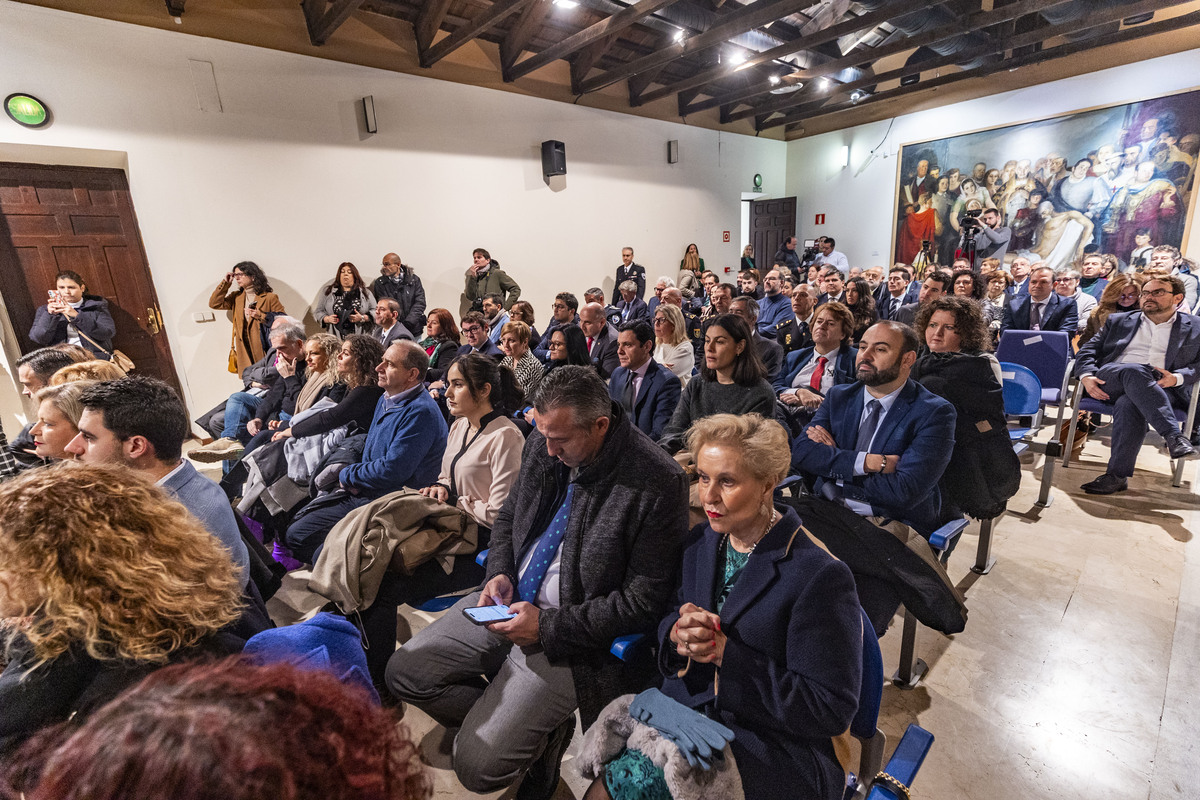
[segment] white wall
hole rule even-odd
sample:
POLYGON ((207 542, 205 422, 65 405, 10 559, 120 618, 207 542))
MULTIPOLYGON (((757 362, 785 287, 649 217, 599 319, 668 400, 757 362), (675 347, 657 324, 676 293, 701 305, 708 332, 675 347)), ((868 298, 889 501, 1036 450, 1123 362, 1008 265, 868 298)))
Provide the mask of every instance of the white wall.
MULTIPOLYGON (((786 193, 797 195, 800 238, 831 235, 854 267, 889 264, 897 186, 897 164, 900 145, 1042 118, 1082 109, 1136 101, 1196 87, 1196 75, 1200 73, 1200 49, 895 118, 889 134, 889 120, 789 142, 788 147, 786 193), (850 145, 850 166, 840 167, 841 146, 850 145), (826 214, 826 225, 813 224, 815 214, 826 214), (863 170, 873 148, 877 148, 874 160, 863 170)), ((1184 251, 1190 258, 1200 257, 1200 237, 1191 236, 1184 251)))
MULTIPOLYGON (((742 193, 761 172, 767 194, 783 194, 785 143, 706 130, 473 87, 79 16, 0 0, 0 70, 7 91, 29 91, 52 107, 55 122, 46 130, 26 130, 0 116, 0 159, 76 164, 124 153, 132 195, 172 346, 192 411, 202 412, 238 386, 225 369, 230 324, 219 314, 216 323, 192 323, 219 278, 238 260, 253 259, 264 267, 289 311, 304 309, 342 260, 350 260, 373 279, 383 254, 394 249, 418 269, 433 304, 456 310, 471 249, 485 246, 519 282, 544 325, 554 292, 610 284, 621 246, 632 245, 651 276, 675 272, 685 244, 695 240, 709 267, 737 266, 742 193), (200 112, 187 59, 212 61, 224 113, 200 112), (568 174, 547 188, 541 175, 539 142, 559 139, 566 144, 568 174), (381 132, 370 137, 359 129, 357 98, 373 94, 381 132), (668 139, 680 140, 680 163, 666 164, 668 139)), ((17 401, 0 397, 0 411, 9 412, 17 401)))

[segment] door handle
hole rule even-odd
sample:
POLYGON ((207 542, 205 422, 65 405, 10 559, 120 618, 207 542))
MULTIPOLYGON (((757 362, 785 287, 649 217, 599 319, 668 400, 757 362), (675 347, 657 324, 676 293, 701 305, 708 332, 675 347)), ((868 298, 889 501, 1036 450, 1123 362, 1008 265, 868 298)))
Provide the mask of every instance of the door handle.
POLYGON ((151 335, 155 335, 159 333, 161 329, 161 318, 154 307, 147 307, 147 328, 151 335))

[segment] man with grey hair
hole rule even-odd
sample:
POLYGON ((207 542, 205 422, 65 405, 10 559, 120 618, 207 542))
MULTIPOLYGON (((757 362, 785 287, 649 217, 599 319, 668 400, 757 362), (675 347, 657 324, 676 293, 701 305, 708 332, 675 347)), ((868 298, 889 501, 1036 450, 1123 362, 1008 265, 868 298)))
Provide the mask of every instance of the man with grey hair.
POLYGON ((643 299, 646 283, 646 274, 644 266, 634 263, 634 252, 632 247, 625 246, 621 252, 622 264, 616 268, 615 282, 613 286, 618 287, 614 292, 612 305, 617 305, 619 297, 617 293, 622 283, 631 280, 635 282, 635 294, 638 299, 643 299))
POLYGON ((230 396, 226 401, 208 412, 195 422, 217 438, 214 442, 188 452, 190 458, 204 463, 237 459, 251 435, 246 426, 255 416, 264 395, 280 380, 277 365, 280 359, 289 364, 303 361, 303 351, 306 335, 303 324, 295 318, 281 315, 273 320, 269 336, 270 348, 263 358, 243 371, 244 389, 230 396))
POLYGON ((300 561, 311 563, 332 527, 352 510, 390 493, 406 488, 421 489, 437 483, 448 434, 448 427, 436 402, 425 389, 423 382, 429 360, 423 348, 411 340, 397 340, 386 350, 376 370, 378 386, 382 389, 359 461, 339 470, 337 487, 327 495, 320 496, 300 513, 287 530, 284 539, 291 556, 300 561))
POLYGON ((597 303, 589 303, 580 310, 580 328, 584 334, 589 356, 601 377, 606 380, 619 364, 617 353, 617 330, 606 318, 604 308, 597 303))
POLYGON ((647 305, 637 294, 637 283, 631 279, 620 284, 618 288, 621 300, 616 304, 619 314, 620 324, 636 321, 640 319, 648 321, 652 318, 647 305))
POLYGON ((653 318, 654 312, 662 301, 663 294, 667 289, 676 287, 675 281, 671 278, 666 276, 662 276, 655 281, 654 290, 655 296, 650 299, 647 303, 650 317, 653 318))
POLYGON ((586 730, 606 704, 622 694, 639 691, 635 676, 608 652, 614 637, 650 632, 668 609, 687 526, 687 481, 678 465, 635 428, 592 369, 569 365, 550 372, 540 385, 535 404, 537 427, 525 444, 520 475, 492 528, 485 586, 465 598, 393 654, 387 670, 387 687, 394 696, 421 709, 449 729, 457 729, 452 758, 457 777, 470 792, 501 791, 525 774, 516 798, 551 798, 558 786, 560 761, 575 728, 574 713, 578 707, 586 730), (510 616, 482 627, 466 618, 465 611, 487 606, 507 606, 510 616))

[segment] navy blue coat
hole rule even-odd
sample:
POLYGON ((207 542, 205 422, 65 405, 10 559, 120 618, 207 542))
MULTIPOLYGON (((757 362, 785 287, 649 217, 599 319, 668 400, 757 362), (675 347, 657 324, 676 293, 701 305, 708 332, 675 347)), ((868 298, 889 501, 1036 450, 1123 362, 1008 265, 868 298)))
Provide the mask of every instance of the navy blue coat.
MULTIPOLYGON (((815 346, 810 346, 787 354, 782 367, 773 385, 777 394, 791 388, 795 378, 811 360, 815 352, 815 346)), ((834 385, 856 382, 856 351, 847 341, 839 348, 835 372, 834 385)))
POLYGON ((628 322, 643 319, 649 322, 652 320, 651 312, 645 302, 639 297, 635 296, 633 300, 629 305, 630 309, 626 317, 625 312, 626 303, 622 300, 615 305, 621 312, 621 322, 628 322))
MULTIPOLYGON (((1169 388, 1167 392, 1178 407, 1185 407, 1189 398, 1189 387, 1200 378, 1200 318, 1184 313, 1177 313, 1169 338, 1164 368, 1169 372, 1178 372, 1183 378, 1183 385, 1169 388)), ((1142 321, 1143 312, 1137 311, 1111 314, 1100 331, 1079 349, 1074 368, 1074 376, 1093 374, 1101 367, 1113 363, 1128 347, 1142 321)))
MULTIPOLYGON (((855 476, 854 469, 857 450, 818 444, 802 434, 793 443, 793 465, 800 471, 817 477, 816 488, 819 493, 824 483, 841 480, 843 497, 870 504, 875 515, 907 523, 926 537, 942 523, 942 505, 939 481, 953 453, 955 434, 956 412, 951 404, 910 379, 902 388, 892 407, 880 424, 874 439, 873 452, 900 457, 895 473, 855 476)), ((864 408, 865 386, 846 384, 832 388, 810 424, 825 428, 837 443, 854 441, 864 408)))
MULTIPOLYGON (((895 318, 892 309, 892 301, 893 299, 889 291, 883 299, 877 302, 877 307, 880 320, 889 320, 895 318)), ((910 302, 917 302, 915 301, 908 301, 906 295, 902 295, 899 303, 896 308, 896 312, 902 307, 910 302)))
POLYGON ((563 327, 573 325, 577 326, 579 322, 578 314, 575 314, 572 321, 564 324, 561 324, 552 319, 547 328, 536 343, 531 337, 531 349, 536 357, 544 363, 549 362, 549 355, 548 350, 552 334, 563 327))
POLYGON ((358 490, 362 496, 374 499, 406 487, 421 488, 437 483, 448 434, 448 427, 437 404, 422 386, 412 396, 389 409, 385 395, 379 398, 360 462, 343 468, 338 476, 344 485, 358 490))
POLYGON ((668 637, 686 601, 716 613, 718 557, 724 537, 705 525, 694 527, 685 544, 681 584, 672 613, 659 626, 660 668, 666 677, 662 691, 685 706, 704 709, 736 733, 731 748, 737 763, 746 797, 761 800, 808 798, 835 800, 843 795, 844 777, 830 740, 846 731, 857 709, 862 669, 862 624, 854 580, 848 567, 815 545, 801 529, 799 517, 790 507, 757 545, 720 612, 721 631, 728 637, 719 673, 719 693, 714 688, 718 670, 712 665, 693 662, 682 679, 677 675, 686 663, 668 637))
MULTIPOLYGON (((634 401, 632 420, 635 426, 656 442, 660 439, 665 426, 670 420, 678 404, 682 390, 681 380, 652 358, 634 401)), ((624 367, 617 367, 613 372, 609 384, 610 398, 619 405, 631 373, 624 367)))
MULTIPOLYGON (((86 293, 78 310, 78 315, 73 323, 78 330, 95 340, 108 353, 103 351, 81 336, 79 343, 99 360, 109 360, 112 347, 112 339, 116 331, 114 322, 108 309, 108 303, 104 298, 86 293)), ((36 308, 35 317, 29 333, 30 338, 39 344, 48 346, 68 342, 68 320, 62 314, 49 314, 47 305, 36 308)))
MULTIPOLYGON (((1047 300, 1047 304, 1038 330, 1066 332, 1073 337, 1077 329, 1078 313, 1075 301, 1071 298, 1064 298, 1053 291, 1047 300)), ((1030 317, 1032 298, 1028 293, 1017 296, 1006 304, 1002 321, 1001 330, 1031 330, 1030 317)))
POLYGON ((504 357, 504 354, 495 343, 489 339, 477 352, 468 344, 464 344, 459 347, 455 355, 455 359, 476 352, 493 357, 498 361, 504 357))

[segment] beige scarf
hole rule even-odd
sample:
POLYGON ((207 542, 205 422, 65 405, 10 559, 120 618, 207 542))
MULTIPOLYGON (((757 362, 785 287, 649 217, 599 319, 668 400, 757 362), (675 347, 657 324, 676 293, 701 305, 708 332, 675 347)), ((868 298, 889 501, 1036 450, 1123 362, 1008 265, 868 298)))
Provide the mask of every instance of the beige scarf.
POLYGON ((333 385, 336 380, 336 373, 332 370, 314 374, 308 377, 296 400, 294 413, 299 413, 309 409, 318 399, 321 393, 325 388, 333 385))

